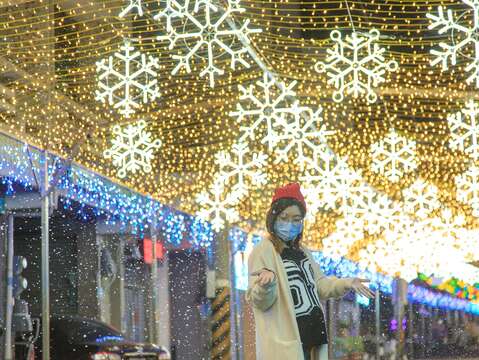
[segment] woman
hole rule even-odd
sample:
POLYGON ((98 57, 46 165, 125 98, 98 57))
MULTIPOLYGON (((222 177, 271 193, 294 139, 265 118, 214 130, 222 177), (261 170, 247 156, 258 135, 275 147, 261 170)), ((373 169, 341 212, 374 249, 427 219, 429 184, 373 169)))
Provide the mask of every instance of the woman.
POLYGON ((368 297, 373 297, 372 291, 362 283, 368 281, 364 279, 325 277, 309 251, 300 245, 302 236, 303 222, 306 212, 306 204, 299 185, 295 183, 276 189, 270 209, 267 215, 266 224, 270 237, 262 240, 257 244, 250 255, 248 263, 249 285, 247 292, 247 299, 253 306, 256 328, 256 338, 257 360, 328 360, 327 345, 328 341, 324 313, 319 300, 334 297, 341 297, 350 289, 368 297))

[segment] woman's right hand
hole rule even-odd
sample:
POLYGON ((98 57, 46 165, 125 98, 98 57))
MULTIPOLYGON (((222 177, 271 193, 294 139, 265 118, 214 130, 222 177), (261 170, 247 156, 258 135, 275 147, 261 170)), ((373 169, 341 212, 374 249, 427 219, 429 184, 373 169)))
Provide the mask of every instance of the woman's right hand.
POLYGON ((258 277, 255 282, 255 284, 257 284, 263 287, 265 287, 272 283, 275 277, 275 273, 269 270, 265 269, 264 269, 259 272, 258 277))

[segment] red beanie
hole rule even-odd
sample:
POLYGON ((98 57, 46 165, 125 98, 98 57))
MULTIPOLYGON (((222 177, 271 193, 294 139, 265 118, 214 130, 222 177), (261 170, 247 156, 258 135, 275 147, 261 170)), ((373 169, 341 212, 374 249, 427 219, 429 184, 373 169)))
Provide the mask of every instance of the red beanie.
POLYGON ((272 204, 273 203, 278 200, 284 198, 291 198, 296 200, 304 207, 304 211, 306 211, 306 203, 300 189, 300 185, 297 183, 290 183, 290 184, 277 188, 274 193, 272 200, 272 204))

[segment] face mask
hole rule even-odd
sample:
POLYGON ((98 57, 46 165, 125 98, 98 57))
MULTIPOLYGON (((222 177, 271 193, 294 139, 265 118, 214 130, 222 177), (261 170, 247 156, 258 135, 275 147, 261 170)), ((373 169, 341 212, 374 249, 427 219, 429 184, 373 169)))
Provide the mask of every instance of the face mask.
POLYGON ((294 241, 302 231, 304 225, 300 222, 288 222, 280 220, 277 220, 274 225, 274 233, 281 239, 286 242, 294 241))

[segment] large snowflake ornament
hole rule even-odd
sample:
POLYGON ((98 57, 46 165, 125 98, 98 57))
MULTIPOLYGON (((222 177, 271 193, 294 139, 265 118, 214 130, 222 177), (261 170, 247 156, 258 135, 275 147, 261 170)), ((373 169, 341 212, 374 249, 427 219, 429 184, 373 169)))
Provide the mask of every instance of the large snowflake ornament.
POLYGON ((152 140, 151 132, 145 131, 147 125, 144 120, 140 120, 137 124, 130 124, 124 128, 118 125, 113 126, 113 132, 115 137, 112 141, 112 147, 104 151, 104 157, 113 159, 113 164, 119 168, 117 174, 120 178, 124 178, 128 172, 136 173, 140 169, 146 172, 152 171, 151 161, 153 157, 154 150, 160 148, 162 144, 159 139, 152 140))
POLYGON ((120 108, 119 112, 126 117, 130 117, 140 105, 139 102, 147 103, 154 100, 160 96, 158 86, 156 69, 159 69, 158 59, 152 56, 147 56, 136 50, 127 39, 120 48, 122 52, 117 52, 113 55, 96 63, 98 76, 98 90, 96 90, 96 100, 103 102, 107 100, 110 105, 114 105, 114 108, 120 108))
POLYGON ((474 163, 464 174, 456 176, 455 181, 457 189, 457 195, 459 200, 471 206, 473 212, 472 212, 475 217, 479 217, 479 167, 474 163))
POLYGON ((275 135, 276 150, 275 148, 276 157, 275 162, 287 161, 291 154, 294 154, 294 160, 302 169, 315 158, 317 153, 321 153, 327 151, 327 141, 328 137, 334 134, 335 131, 327 130, 325 125, 321 124, 323 120, 321 116, 322 110, 320 107, 315 111, 308 107, 298 109, 290 118, 283 122, 282 130, 275 135))
POLYGON ((217 178, 210 191, 205 191, 199 194, 196 200, 201 207, 201 209, 197 212, 197 216, 204 221, 209 221, 212 225, 213 229, 218 232, 225 227, 225 222, 234 222, 239 219, 239 215, 235 207, 237 205, 239 197, 235 192, 231 192, 225 195, 224 190, 224 184, 221 179, 217 178))
POLYGON ((447 120, 450 127, 451 134, 451 138, 448 145, 453 149, 464 151, 475 160, 479 160, 479 146, 478 142, 479 128, 479 105, 472 100, 471 100, 466 103, 466 107, 455 113, 448 115, 447 120))
POLYGON ((439 208, 441 204, 438 199, 438 190, 436 186, 429 184, 422 179, 418 179, 407 189, 403 190, 404 204, 404 210, 408 213, 415 217, 423 219, 427 217, 431 212, 439 208))
POLYGON ((464 18, 468 13, 466 12, 456 17, 451 9, 447 9, 447 17, 442 6, 438 6, 438 15, 428 13, 426 16, 433 21, 428 27, 430 29, 438 29, 439 34, 449 33, 450 37, 450 44, 443 42, 439 43, 440 50, 432 49, 430 53, 436 57, 431 62, 431 67, 441 63, 443 70, 447 70, 449 61, 453 67, 456 63, 459 54, 470 61, 464 70, 471 73, 465 81, 469 84, 475 82, 475 86, 479 89, 479 1, 475 0, 462 0, 462 2, 471 8, 470 13, 472 16, 472 23, 468 25, 464 18), (472 56, 465 54, 466 51, 472 52, 472 56))
POLYGON ((139 16, 143 16, 142 0, 129 0, 129 2, 128 6, 123 9, 119 15, 120 18, 122 18, 126 16, 131 10, 136 9, 136 12, 137 10, 139 16))
POLYGON ((393 182, 397 182, 405 174, 415 170, 417 168, 416 155, 415 153, 416 145, 415 141, 408 140, 407 138, 400 136, 392 129, 386 137, 371 146, 372 164, 372 170, 384 176, 393 182))
POLYGON ((235 70, 238 63, 249 69, 250 65, 243 57, 249 51, 244 47, 234 49, 234 42, 250 41, 248 36, 253 33, 259 33, 262 29, 250 28, 248 19, 243 22, 239 28, 232 28, 231 23, 233 14, 244 12, 244 8, 239 7, 232 3, 228 3, 227 7, 223 8, 209 0, 196 1, 193 8, 188 0, 186 0, 180 17, 184 20, 183 28, 179 31, 175 28, 171 28, 167 34, 159 36, 158 40, 166 40, 170 42, 169 48, 173 49, 179 41, 183 41, 187 49, 184 53, 172 57, 178 61, 177 65, 172 71, 173 75, 183 68, 190 74, 191 70, 190 63, 193 57, 200 57, 207 60, 207 64, 200 73, 201 77, 208 75, 211 88, 215 83, 215 76, 224 74, 224 70, 217 65, 226 53, 230 58, 231 69, 235 70))
POLYGON ((371 29, 368 34, 362 34, 354 32, 343 40, 341 33, 337 30, 332 31, 330 36, 335 43, 333 48, 327 50, 328 55, 325 62, 317 62, 315 65, 315 70, 320 73, 326 72, 329 78, 328 83, 333 85, 336 89, 333 93, 333 98, 335 102, 340 102, 344 99, 344 95, 348 95, 352 94, 354 98, 366 94, 366 98, 369 103, 374 103, 377 99, 377 94, 372 90, 385 80, 386 71, 395 71, 398 67, 398 63, 393 60, 386 61, 384 57, 385 49, 380 47, 377 41, 380 35, 379 30, 371 29))
POLYGON ((219 178, 225 183, 233 181, 232 191, 236 193, 240 197, 247 195, 248 185, 245 180, 248 179, 253 185, 264 185, 267 180, 267 175, 261 170, 266 164, 267 155, 262 153, 254 153, 250 156, 249 154, 250 150, 245 142, 240 142, 233 145, 231 152, 222 151, 216 154, 216 162, 220 169, 219 178))
POLYGON ((240 130, 241 132, 240 141, 259 139, 263 144, 267 144, 270 151, 272 151, 278 140, 277 135, 283 125, 287 116, 295 115, 302 110, 297 104, 297 100, 294 99, 296 94, 294 90, 297 81, 286 84, 283 82, 278 82, 273 79, 265 72, 262 79, 246 87, 239 85, 240 95, 239 102, 236 106, 236 110, 231 112, 230 116, 235 117, 240 124, 240 130))

